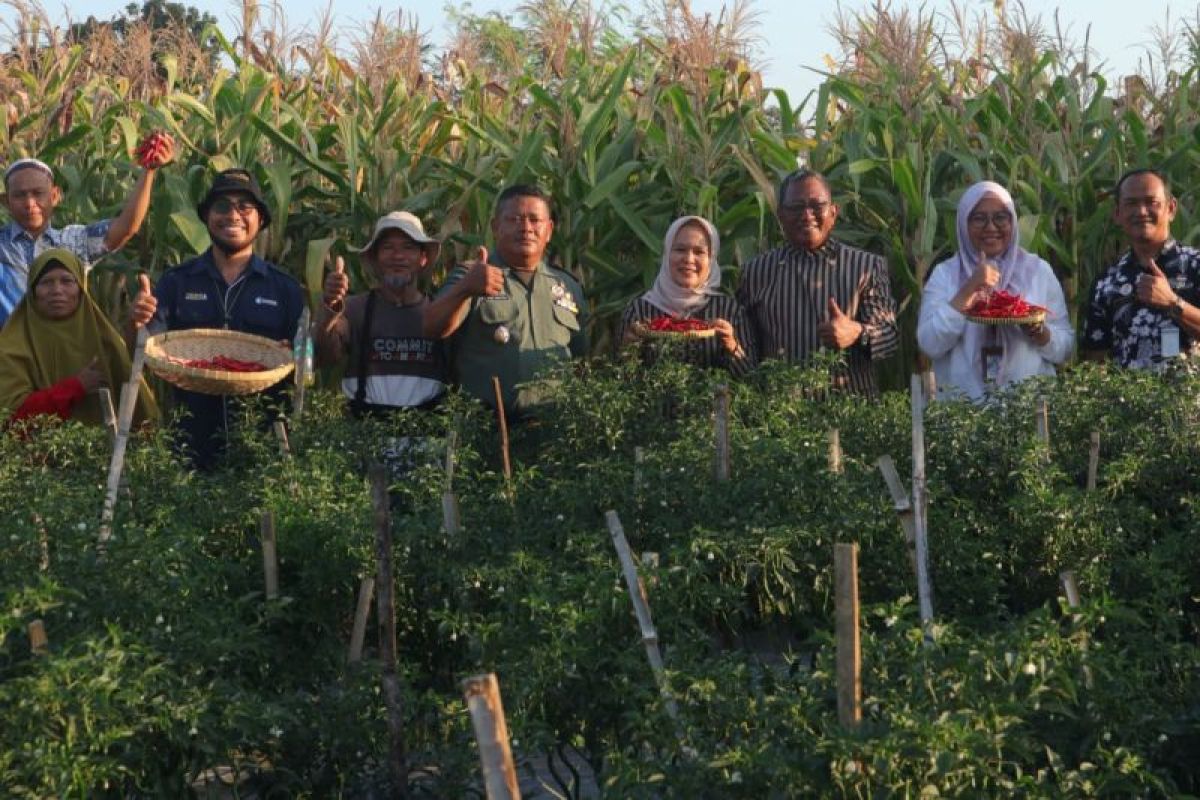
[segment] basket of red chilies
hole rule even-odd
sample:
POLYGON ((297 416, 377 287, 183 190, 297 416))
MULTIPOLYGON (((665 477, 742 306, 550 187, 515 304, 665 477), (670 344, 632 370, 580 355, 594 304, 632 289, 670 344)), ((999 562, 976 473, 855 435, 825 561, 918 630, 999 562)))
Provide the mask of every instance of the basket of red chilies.
POLYGON ((201 393, 219 395, 238 395, 259 392, 283 380, 294 367, 293 354, 289 348, 270 339, 242 332, 217 329, 191 329, 168 332, 150 337, 145 346, 146 365, 159 377, 181 388, 201 393))
POLYGON ((978 300, 964 312, 967 319, 980 324, 995 325, 1034 324, 1043 322, 1046 316, 1047 308, 1029 303, 1018 295, 1002 290, 991 291, 986 299, 978 300))

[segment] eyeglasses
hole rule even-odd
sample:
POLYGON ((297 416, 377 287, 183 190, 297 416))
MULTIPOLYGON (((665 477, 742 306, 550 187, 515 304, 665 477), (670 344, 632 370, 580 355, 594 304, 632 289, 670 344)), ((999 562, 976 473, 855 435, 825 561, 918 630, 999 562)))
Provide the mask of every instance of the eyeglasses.
POLYGON ((1006 212, 996 212, 991 214, 981 213, 974 213, 968 216, 967 221, 969 226, 980 229, 986 228, 989 222, 997 229, 1006 229, 1012 226, 1012 220, 1011 215, 1006 212))
POLYGON ((211 205, 211 210, 222 215, 226 215, 234 211, 243 217, 247 216, 250 211, 258 211, 258 205, 252 201, 246 200, 240 200, 236 201, 223 197, 215 200, 211 205))
POLYGON ((785 213, 799 216, 808 211, 812 213, 815 217, 823 217, 832 202, 824 201, 815 201, 806 203, 784 203, 780 205, 780 210, 785 213))

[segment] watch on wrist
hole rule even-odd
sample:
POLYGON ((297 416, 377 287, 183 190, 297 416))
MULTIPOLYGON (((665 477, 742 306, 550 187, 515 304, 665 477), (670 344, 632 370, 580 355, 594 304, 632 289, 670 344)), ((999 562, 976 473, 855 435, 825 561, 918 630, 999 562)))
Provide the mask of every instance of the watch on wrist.
POLYGON ((1168 313, 1171 318, 1177 321, 1181 320, 1184 311, 1182 298, 1178 295, 1175 295, 1174 301, 1168 309, 1168 313))
POLYGON ((856 339, 855 344, 859 346, 865 347, 869 345, 870 339, 869 330, 866 325, 860 323, 861 327, 861 332, 858 338, 856 339))

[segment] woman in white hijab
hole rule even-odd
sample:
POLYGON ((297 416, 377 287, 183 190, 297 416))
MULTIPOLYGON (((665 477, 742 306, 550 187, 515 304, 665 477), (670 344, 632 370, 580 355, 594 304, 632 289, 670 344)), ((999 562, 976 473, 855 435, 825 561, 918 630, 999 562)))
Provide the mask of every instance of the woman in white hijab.
POLYGON ((961 197, 957 211, 958 253, 935 267, 923 292, 917 331, 919 349, 932 359, 939 389, 978 400, 991 390, 1036 375, 1055 375, 1055 365, 1062 364, 1072 353, 1074 338, 1060 284, 1048 263, 1019 247, 1016 212, 1010 193, 998 183, 986 181, 973 184, 961 197), (985 325, 969 322, 963 313, 990 290, 1005 290, 1048 310, 1044 323, 1017 326, 985 325))
POLYGON ((720 268, 717 261, 720 247, 719 234, 709 221, 699 216, 684 216, 674 221, 666 233, 660 268, 652 288, 629 303, 622 317, 620 340, 625 344, 638 342, 645 332, 644 323, 659 317, 693 318, 712 322, 717 334, 710 338, 686 340, 680 351, 681 360, 704 367, 724 367, 737 376, 749 371, 756 362, 754 347, 747 316, 736 299, 720 291, 720 268))

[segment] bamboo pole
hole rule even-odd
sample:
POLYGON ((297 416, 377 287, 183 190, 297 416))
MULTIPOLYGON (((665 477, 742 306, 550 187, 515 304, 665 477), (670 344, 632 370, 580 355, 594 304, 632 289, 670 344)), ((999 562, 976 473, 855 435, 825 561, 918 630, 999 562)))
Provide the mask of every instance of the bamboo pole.
POLYGON ((280 455, 285 458, 290 457, 291 451, 286 422, 282 419, 276 419, 272 425, 274 435, 279 444, 280 455))
POLYGON ((843 454, 840 442, 840 432, 837 428, 829 429, 827 434, 828 444, 828 453, 827 458, 829 471, 833 474, 843 474, 843 454))
POLYGON ((117 421, 117 432, 113 445, 98 540, 98 549, 103 553, 111 536, 116 503, 124 465, 127 444, 138 395, 145 358, 145 347, 148 336, 147 329, 143 326, 137 330, 135 347, 131 367, 130 379, 122 388, 120 398, 120 408, 117 421))
POLYGON ((458 537, 461 531, 461 513, 458 499, 453 490, 453 482, 457 442, 457 430, 452 429, 447 433, 446 444, 445 467, 445 482, 441 500, 443 516, 443 525, 448 537, 458 537))
POLYGON ((717 481, 726 482, 730 480, 731 474, 729 431, 730 407, 730 394, 728 385, 723 384, 716 387, 714 399, 714 435, 715 457, 715 476, 717 481))
POLYGON ((293 397, 293 410, 292 417, 293 421, 298 421, 303 413, 305 403, 306 387, 309 377, 309 370, 310 366, 309 351, 312 339, 312 326, 311 313, 306 306, 301 313, 298 325, 299 339, 295 344, 294 375, 295 387, 293 397))
POLYGON ((277 599, 279 594, 276 531, 274 511, 267 511, 262 514, 260 525, 260 533, 261 547, 264 575, 265 597, 268 601, 277 599))
POLYGON ((644 586, 638 576, 637 568, 619 518, 615 511, 611 510, 606 513, 606 520, 622 569, 623 574, 640 628, 642 640, 652 672, 659 687, 667 712, 672 719, 678 721, 678 707, 675 699, 671 696, 667 682, 664 665, 659 648, 657 632, 654 626, 644 586))
MULTIPOLYGON (((1067 602, 1068 609, 1074 612, 1081 607, 1081 595, 1076 576, 1074 571, 1067 570, 1060 573, 1060 581, 1063 587, 1067 602)), ((1088 665, 1084 664, 1082 670, 1085 688, 1093 689, 1093 677, 1088 665)), ((1086 654, 1088 647, 1088 640, 1084 634, 1080 644, 1082 652, 1086 654)), ((1077 613, 1072 613, 1072 623, 1078 625, 1081 619, 1081 615, 1077 613)))
POLYGON ((354 618, 347 661, 352 664, 361 661, 365 638, 365 634, 375 585, 375 577, 366 576, 361 579, 354 618))
POLYGON ((1048 400, 1044 397, 1039 397, 1035 411, 1035 417, 1037 437, 1048 450, 1050 444, 1050 437, 1048 407, 1048 400))
POLYGON ((902 483, 892 457, 885 455, 877 459, 877 465, 886 483, 901 525, 915 577, 917 573, 915 514, 907 491, 902 483))
POLYGON ((934 402, 937 398, 937 384, 936 375, 932 369, 924 369, 921 373, 923 388, 927 402, 934 402))
POLYGON ((503 472, 506 480, 511 482, 512 476, 512 470, 510 457, 508 428, 502 390, 498 376, 492 376, 493 389, 495 398, 498 422, 501 440, 501 448, 503 472))
POLYGON ((106 386, 100 386, 97 391, 104 427, 108 430, 111 442, 115 443, 118 430, 118 424, 116 412, 115 412, 110 389, 106 386))
POLYGON ((39 619, 34 619, 28 624, 27 629, 30 642, 31 653, 36 656, 46 655, 48 652, 48 639, 43 620, 39 619))
POLYGON ((921 377, 913 374, 910 383, 912 423, 912 455, 913 467, 912 490, 912 503, 914 515, 914 537, 915 541, 919 611, 927 647, 932 644, 932 624, 933 616, 932 593, 929 571, 925 456, 924 411, 921 377))
POLYGON ((471 718, 475 737, 478 744, 487 800, 520 800, 520 793, 497 679, 494 673, 472 676, 463 681, 463 693, 471 718))
POLYGON ((1097 486, 1098 471, 1100 452, 1100 433, 1097 431, 1093 431, 1090 436, 1089 460, 1086 485, 1088 491, 1094 491, 1097 486))
POLYGON ((835 544, 834 563, 836 594, 836 641, 838 715, 840 724, 847 728, 857 727, 861 722, 861 655, 859 621, 858 568, 857 564, 858 544, 835 544))
POLYGON ((407 761, 404 737, 404 722, 400 682, 397 671, 397 640, 392 558, 393 545, 387 475, 383 465, 374 462, 369 468, 375 527, 375 551, 377 566, 377 617, 379 629, 379 645, 382 668, 381 685, 386 708, 390 743, 388 760, 392 798, 407 798, 407 761))

